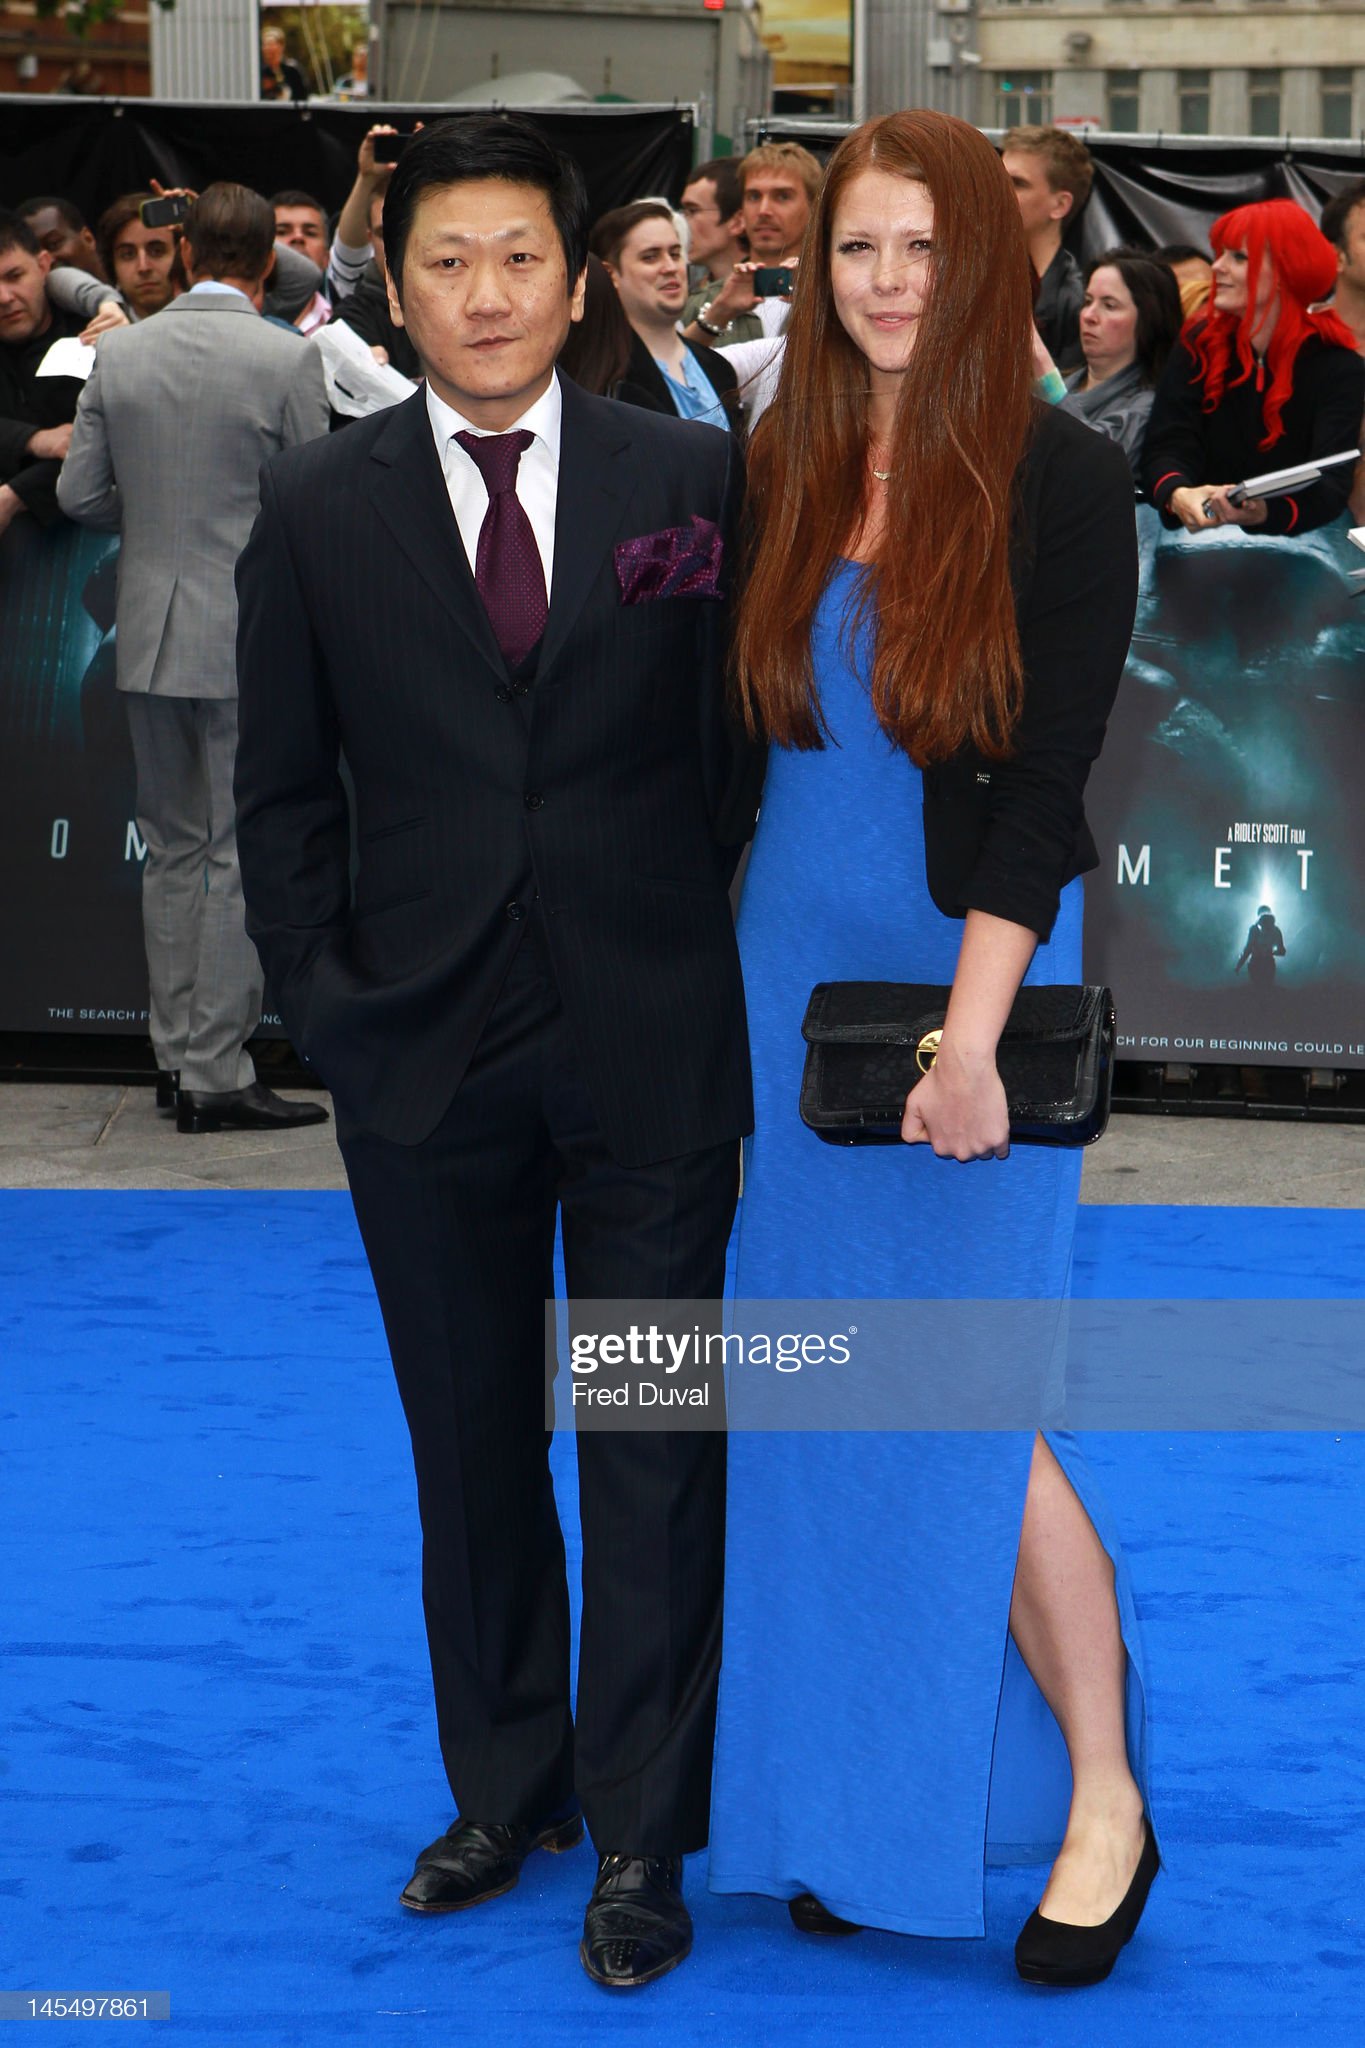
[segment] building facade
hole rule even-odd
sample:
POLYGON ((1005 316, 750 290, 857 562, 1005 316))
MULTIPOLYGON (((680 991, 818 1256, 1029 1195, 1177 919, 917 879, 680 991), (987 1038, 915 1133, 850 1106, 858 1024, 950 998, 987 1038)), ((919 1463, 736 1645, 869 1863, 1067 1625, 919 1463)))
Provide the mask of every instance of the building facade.
POLYGON ((941 32, 967 30, 955 67, 976 74, 976 119, 988 127, 1056 121, 1124 133, 1349 139, 1365 133, 1365 4, 1360 0, 978 0, 940 0, 941 32))
POLYGON ((94 25, 78 38, 60 15, 39 17, 33 0, 10 0, 0 6, 0 93, 75 93, 118 96, 146 95, 150 91, 149 8, 135 0, 111 20, 94 25))

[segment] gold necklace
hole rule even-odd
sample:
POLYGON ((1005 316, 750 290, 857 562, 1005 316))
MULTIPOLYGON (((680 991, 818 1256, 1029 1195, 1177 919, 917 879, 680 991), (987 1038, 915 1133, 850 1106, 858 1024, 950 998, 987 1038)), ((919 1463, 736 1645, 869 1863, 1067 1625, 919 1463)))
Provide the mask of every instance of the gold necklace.
POLYGON ((872 476, 879 481, 885 482, 890 480, 894 472, 890 470, 882 470, 877 468, 872 458, 872 450, 869 448, 869 462, 872 476))

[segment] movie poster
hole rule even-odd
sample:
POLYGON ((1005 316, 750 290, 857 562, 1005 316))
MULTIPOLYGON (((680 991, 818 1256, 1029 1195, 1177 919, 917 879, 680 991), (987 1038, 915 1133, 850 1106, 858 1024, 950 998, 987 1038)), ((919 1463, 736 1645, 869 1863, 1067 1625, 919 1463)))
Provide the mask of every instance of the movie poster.
POLYGON ((1360 914, 1360 878, 1365 872, 1365 807, 1358 794, 1365 762, 1365 603, 1350 575, 1365 559, 1349 542, 1344 522, 1299 538, 1259 539, 1233 528, 1192 536, 1164 530, 1154 510, 1139 508, 1141 583, 1132 651, 1102 758, 1091 780, 1086 804, 1102 863, 1086 882, 1086 979, 1109 982, 1117 998, 1120 1059, 1340 1068, 1365 1065, 1365 927, 1360 914))
MULTIPOLYGON (((115 687, 115 614, 118 538, 61 521, 47 532, 22 517, 0 539, 0 865, 6 879, 0 912, 0 1031, 146 1034, 148 995, 141 922, 141 874, 146 851, 136 823, 134 766, 124 709, 115 687)), ((261 1036, 280 1036, 279 1018, 267 1014, 261 1036)))
POLYGON ((140 927, 141 844, 134 821, 134 773, 125 717, 115 689, 113 631, 118 546, 116 537, 60 522, 48 532, 19 518, 0 541, 0 759, 3 763, 4 801, 0 808, 0 855, 5 876, 5 972, 0 988, 0 1028, 13 1031, 146 1032, 147 996, 140 927))
MULTIPOLYGON (((1132 654, 1087 804, 1102 864, 1087 880, 1086 976, 1116 990, 1122 1059, 1331 1067, 1365 1066, 1365 925, 1359 913, 1359 877, 1365 873, 1365 602, 1350 579, 1359 556, 1341 525, 1293 540, 1257 540, 1232 529, 1197 537, 1166 533, 1149 509, 1138 510, 1142 581, 1132 654)), ((143 1033, 148 1009, 140 920, 141 839, 136 828, 133 763, 114 675, 115 539, 63 523, 48 534, 18 520, 0 543, 0 852, 5 874, 0 1030, 143 1033)))

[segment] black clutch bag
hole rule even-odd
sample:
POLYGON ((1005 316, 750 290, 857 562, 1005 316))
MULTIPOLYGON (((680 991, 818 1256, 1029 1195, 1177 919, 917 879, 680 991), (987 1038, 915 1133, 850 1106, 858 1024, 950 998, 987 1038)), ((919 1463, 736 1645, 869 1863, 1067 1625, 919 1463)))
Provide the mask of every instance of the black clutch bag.
MULTIPOLYGON (((801 1119, 823 1139, 838 1143, 898 1141, 906 1096, 934 1063, 951 991, 948 986, 875 982, 827 982, 814 987, 801 1030, 808 1046, 800 1097, 801 1119)), ((1012 1142, 1074 1146, 1096 1141, 1107 1125, 1112 1094, 1115 1012, 1111 990, 1095 986, 1054 985, 1022 988, 1016 997, 997 1050, 997 1066, 1006 1092, 1012 1142)))

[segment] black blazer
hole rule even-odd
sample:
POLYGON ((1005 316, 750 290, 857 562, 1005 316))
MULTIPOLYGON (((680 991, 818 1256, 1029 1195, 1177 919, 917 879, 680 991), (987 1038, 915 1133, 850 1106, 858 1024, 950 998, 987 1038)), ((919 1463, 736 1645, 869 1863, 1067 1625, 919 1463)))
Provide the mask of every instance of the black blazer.
POLYGON ((609 1148, 624 1165, 642 1164, 734 1139, 753 1125, 743 994, 726 884, 751 819, 727 814, 735 750, 723 696, 725 606, 695 595, 624 604, 613 553, 618 543, 704 518, 721 527, 728 578, 742 475, 733 441, 589 395, 562 378, 563 422, 552 592, 534 684, 509 676, 475 588, 436 455, 424 396, 272 460, 263 473, 261 514, 239 565, 237 830, 248 922, 290 1034, 351 1118, 402 1144, 421 1141, 448 1108, 529 917, 540 917, 587 1084, 609 1148), (354 784, 358 873, 350 890, 351 833, 338 760, 343 750, 354 784))
MULTIPOLYGON (((632 348, 628 366, 618 394, 624 402, 649 407, 675 418, 677 414, 664 375, 641 337, 632 330, 632 348)), ((684 344, 698 361, 726 413, 732 433, 741 433, 743 429, 737 373, 721 352, 683 339, 684 344)))
POLYGON ((1128 653, 1136 607, 1137 553, 1131 470, 1121 447, 1082 422, 1051 407, 1040 407, 1034 436, 1017 478, 1012 570, 1025 680, 1024 706, 1014 754, 1007 762, 992 762, 967 749, 951 762, 925 769, 923 814, 928 887, 938 909, 957 918, 976 907, 1049 937, 1063 886, 1099 862, 1084 815, 1083 794, 1090 767, 1098 755, 1128 653))

